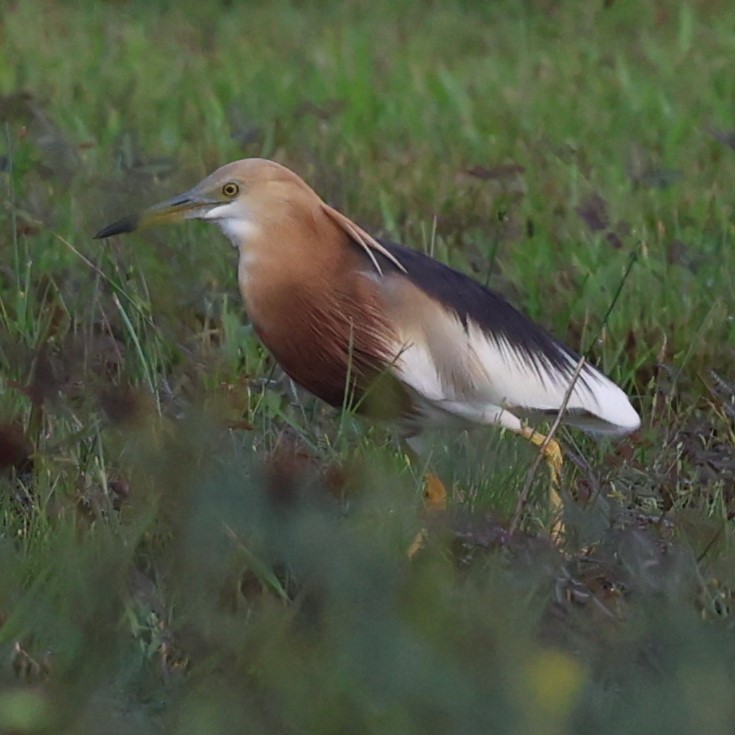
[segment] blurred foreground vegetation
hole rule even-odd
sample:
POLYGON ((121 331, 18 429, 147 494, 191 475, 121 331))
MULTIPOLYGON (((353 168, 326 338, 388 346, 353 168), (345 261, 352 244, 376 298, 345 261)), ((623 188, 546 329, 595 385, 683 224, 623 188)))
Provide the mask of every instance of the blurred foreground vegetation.
POLYGON ((632 733, 731 733, 735 727, 735 635, 733 631, 735 444, 735 269, 732 184, 735 179, 735 16, 726 0, 690 2, 361 2, 80 3, 26 0, 2 3, 0 37, 0 733, 632 733), (568 541, 563 554, 546 541, 545 476, 535 478, 536 498, 509 527, 534 454, 526 444, 492 430, 436 437, 432 462, 453 490, 451 511, 437 519, 421 507, 421 468, 409 466, 387 427, 368 427, 325 408, 290 385, 253 337, 237 295, 233 252, 217 231, 199 223, 101 243, 89 238, 102 224, 184 189, 224 162, 247 156, 273 157, 297 171, 326 199, 369 229, 425 250, 490 284, 625 385, 645 418, 635 437, 602 444, 565 432, 568 541), (427 548, 411 563, 404 551, 423 523, 431 529, 427 548))

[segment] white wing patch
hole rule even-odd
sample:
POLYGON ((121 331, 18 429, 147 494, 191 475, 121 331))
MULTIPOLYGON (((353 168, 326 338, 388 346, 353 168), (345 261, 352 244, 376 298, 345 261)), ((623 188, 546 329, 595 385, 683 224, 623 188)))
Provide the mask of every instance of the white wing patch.
MULTIPOLYGON (((405 341, 397 350, 398 355, 393 370, 397 377, 420 396, 427 419, 434 423, 445 424, 446 413, 470 423, 503 423, 502 414, 508 413, 526 417, 558 411, 562 405, 576 367, 576 361, 559 348, 559 358, 556 363, 543 354, 532 356, 516 348, 507 339, 490 337, 475 322, 469 321, 466 331, 458 318, 445 312, 437 316, 443 323, 433 325, 420 335, 405 337, 405 341)), ((587 430, 608 433, 626 433, 639 427, 640 420, 622 390, 593 367, 586 365, 580 373, 568 400, 566 421, 587 430)))

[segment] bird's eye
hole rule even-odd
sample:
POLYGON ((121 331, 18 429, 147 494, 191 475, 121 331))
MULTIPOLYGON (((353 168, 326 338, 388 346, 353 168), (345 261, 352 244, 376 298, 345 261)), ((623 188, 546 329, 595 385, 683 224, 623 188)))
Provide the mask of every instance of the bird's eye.
POLYGON ((222 189, 222 193, 226 196, 231 198, 236 196, 239 191, 239 186, 233 182, 229 182, 224 185, 222 189))

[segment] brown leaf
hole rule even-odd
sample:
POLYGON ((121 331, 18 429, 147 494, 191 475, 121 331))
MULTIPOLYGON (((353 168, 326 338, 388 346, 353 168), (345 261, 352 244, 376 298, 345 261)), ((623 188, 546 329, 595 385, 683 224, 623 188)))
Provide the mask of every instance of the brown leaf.
POLYGON ((522 165, 514 163, 500 164, 494 166, 488 167, 477 165, 465 170, 466 174, 482 180, 498 180, 516 177, 524 173, 526 169, 522 165))
POLYGON ((115 510, 119 510, 128 499, 130 495, 130 489, 126 480, 117 478, 109 481, 108 484, 108 493, 111 498, 114 511, 115 510))
POLYGON ((714 139, 732 149, 735 150, 735 131, 731 130, 727 131, 711 127, 706 130, 714 139))
POLYGON ((102 391, 99 395, 99 403, 111 423, 115 425, 130 425, 135 423, 144 415, 149 402, 138 392, 129 386, 112 386, 107 390, 102 391))
POLYGON ((289 507, 303 497, 302 493, 306 491, 310 493, 316 492, 321 498, 328 496, 320 493, 324 488, 330 496, 341 499, 345 494, 350 474, 338 463, 322 461, 297 435, 284 432, 279 438, 266 462, 266 469, 270 496, 278 506, 289 507))
POLYGON ((32 471, 32 461, 33 445, 18 426, 13 424, 0 424, 0 470, 14 469, 22 473, 32 471))
POLYGON ((615 231, 610 231, 604 236, 607 242, 613 249, 618 250, 623 248, 623 242, 619 236, 615 231))
POLYGON ((593 193, 583 199, 579 206, 575 210, 578 215, 592 232, 597 232, 605 230, 609 225, 610 220, 608 210, 608 205, 605 199, 599 193, 593 193))
POLYGON ((319 105, 310 100, 306 100, 296 107, 294 115, 297 118, 308 116, 313 116, 321 120, 328 120, 334 116, 342 112, 346 105, 345 100, 333 99, 319 105))

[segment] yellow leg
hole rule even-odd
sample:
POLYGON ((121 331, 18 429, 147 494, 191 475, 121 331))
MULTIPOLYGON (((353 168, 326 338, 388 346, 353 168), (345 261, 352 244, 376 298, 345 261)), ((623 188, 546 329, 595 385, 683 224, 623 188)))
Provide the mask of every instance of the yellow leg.
POLYGON ((546 436, 528 426, 524 426, 521 431, 521 435, 539 447, 544 446, 543 452, 550 470, 551 480, 549 499, 550 508, 554 518, 551 531, 552 538, 556 540, 560 539, 564 531, 564 525, 560 519, 562 502, 559 494, 563 456, 559 443, 553 439, 547 440, 546 436))
POLYGON ((428 531, 426 528, 422 528, 415 536, 407 551, 407 555, 409 559, 413 559, 419 551, 423 549, 426 543, 428 536, 428 531))
MULTIPOLYGON (((426 472, 424 476, 424 497, 425 511, 429 516, 438 514, 446 511, 448 494, 445 486, 439 477, 434 472, 426 472)), ((417 463, 425 453, 419 434, 404 436, 403 444, 410 463, 417 463)), ((408 558, 412 559, 426 544, 429 533, 428 529, 425 525, 415 536, 407 551, 408 558)))
MULTIPOLYGON (((424 478, 424 496, 425 506, 428 513, 439 513, 445 511, 447 506, 447 491, 445 486, 438 476, 433 473, 427 473, 424 478)), ((425 526, 417 533, 409 547, 407 553, 408 558, 411 559, 424 547, 428 538, 428 530, 425 526)))
POLYGON ((434 473, 429 472, 424 477, 425 486, 424 487, 424 497, 427 510, 432 512, 443 511, 447 509, 447 491, 445 486, 439 477, 434 473))

